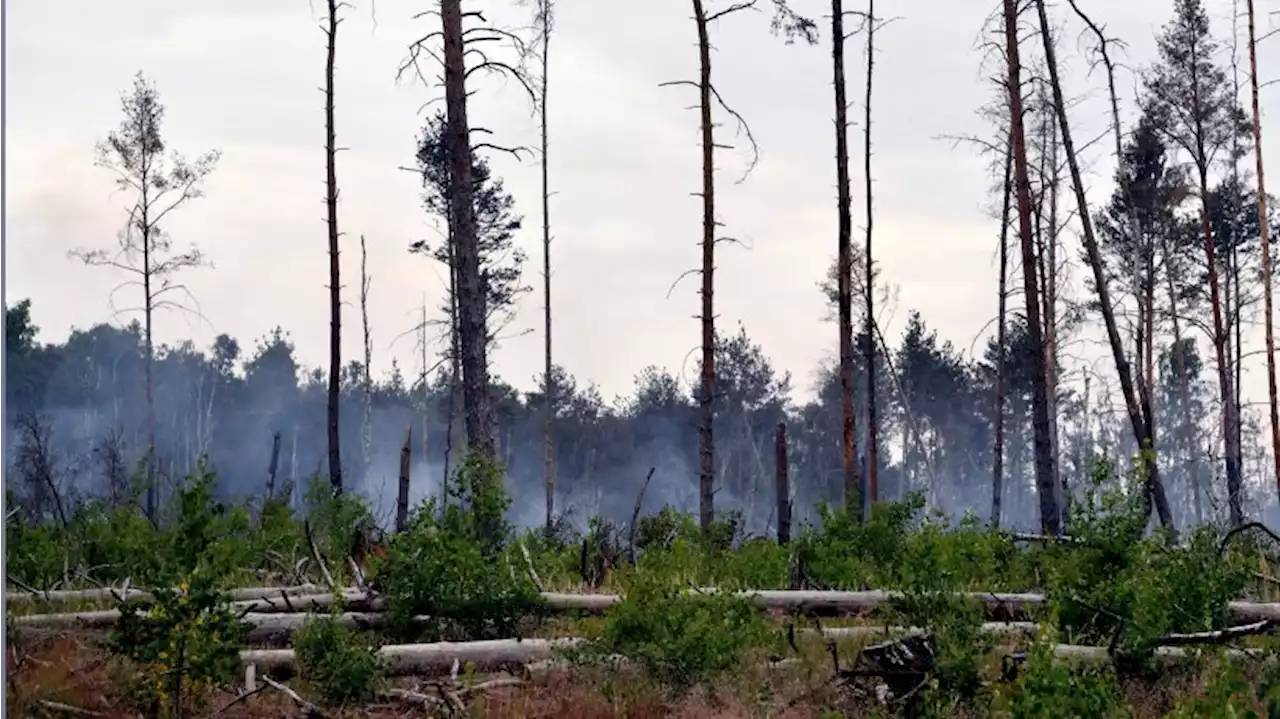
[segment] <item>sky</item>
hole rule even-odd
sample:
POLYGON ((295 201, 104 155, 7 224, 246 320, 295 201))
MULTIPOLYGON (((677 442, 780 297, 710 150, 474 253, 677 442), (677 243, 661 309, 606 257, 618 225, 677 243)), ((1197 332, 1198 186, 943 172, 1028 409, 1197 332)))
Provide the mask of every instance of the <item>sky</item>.
MULTIPOLYGON (((112 317, 108 295, 123 277, 68 258, 74 248, 113 247, 129 199, 115 192, 109 171, 93 167, 94 145, 120 123, 119 97, 139 70, 156 83, 167 109, 163 131, 169 146, 190 158, 213 148, 223 153, 202 197, 177 213, 167 228, 178 246, 197 245, 214 265, 184 275, 200 314, 158 316, 157 339, 166 343, 189 337, 206 348, 218 332, 239 338, 246 350, 278 324, 288 331, 305 366, 325 363, 329 327, 324 209, 324 4, 318 0, 225 0, 215 3, 176 3, 169 0, 8 0, 5 32, 5 301, 29 297, 45 342, 112 317)), ((671 0, 563 0, 551 49, 550 154, 555 361, 609 397, 629 393, 635 375, 650 363, 696 378, 697 277, 671 284, 700 260, 701 213, 696 90, 659 83, 697 78, 696 34, 688 3, 671 0)), ((987 160, 959 136, 991 137, 994 130, 976 112, 993 94, 979 36, 996 0, 881 0, 877 12, 897 18, 877 34, 873 104, 874 254, 898 299, 881 318, 893 344, 912 308, 964 353, 992 328, 998 236, 987 160)), ((724 99, 747 119, 760 148, 760 163, 743 183, 746 146, 724 114, 719 138, 736 148, 719 153, 718 216, 739 245, 720 245, 716 277, 717 321, 728 332, 741 322, 778 367, 793 371, 798 397, 810 393, 817 364, 832 356, 836 335, 817 286, 836 250, 833 106, 829 46, 790 45, 769 34, 769 14, 745 12, 720 20, 713 29, 713 80, 724 99)), ((436 308, 444 288, 441 266, 406 251, 411 241, 440 236, 421 208, 419 179, 400 168, 411 164, 424 113, 441 106, 442 89, 395 76, 411 42, 435 29, 431 0, 351 0, 338 35, 337 126, 346 334, 344 356, 359 359, 359 236, 366 237, 371 288, 369 306, 375 374, 388 373, 393 357, 409 377, 420 367, 411 332, 423 302, 436 308)), ((530 257, 525 276, 532 287, 494 359, 495 372, 519 388, 531 389, 542 366, 541 232, 539 162, 496 154, 491 159, 527 220, 517 240, 530 257)), ((1068 94, 1084 97, 1073 113, 1078 144, 1103 137, 1084 152, 1091 198, 1098 204, 1110 193, 1105 84, 1102 75, 1086 73, 1079 25, 1063 5, 1052 10, 1064 24, 1062 50, 1068 94)), ((1119 87, 1132 105, 1133 71, 1154 59, 1154 33, 1169 17, 1171 0, 1079 1, 1127 45, 1119 87)), ((494 143, 537 146, 537 120, 520 85, 494 77, 477 79, 470 109, 472 125, 491 129, 494 143)), ((512 0, 468 1, 492 21, 510 26, 527 23, 531 11, 512 0)), ((860 126, 851 129, 855 234, 860 243, 864 214, 860 126)), ((865 65, 862 39, 848 47, 849 95, 861 120, 865 65)), ((1279 39, 1260 47, 1261 80, 1280 77, 1279 39)), ((1209 5, 1217 32, 1227 34, 1232 5, 1216 0, 1209 5)), ((794 8, 826 23, 827 2, 792 0, 794 8)), ((1263 90, 1263 117, 1280 106, 1280 88, 1263 90)), ((1245 383, 1255 397, 1263 388, 1260 359, 1245 383)), ((1280 145, 1273 142, 1264 157, 1280 167, 1280 145)), ((1096 347, 1081 346, 1076 359, 1100 358, 1096 347)), ((1264 30, 1271 3, 1260 2, 1264 30)))

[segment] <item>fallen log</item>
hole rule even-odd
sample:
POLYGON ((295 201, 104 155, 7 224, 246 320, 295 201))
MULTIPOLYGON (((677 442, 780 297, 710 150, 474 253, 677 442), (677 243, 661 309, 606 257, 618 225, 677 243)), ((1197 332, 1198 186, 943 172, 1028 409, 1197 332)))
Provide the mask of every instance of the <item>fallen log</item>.
MULTIPOLYGON (((53 590, 45 592, 37 592, 6 590, 5 597, 6 603, 13 604, 86 602, 91 601, 114 601, 118 599, 136 599, 151 598, 151 592, 136 588, 117 589, 108 587, 72 590, 53 590)), ((281 587, 254 587, 233 589, 229 593, 232 601, 245 601, 270 597, 312 595, 324 592, 323 586, 311 584, 281 587)), ((347 591, 355 592, 355 588, 351 588, 347 591)))
MULTIPOLYGON (((556 650, 581 644, 581 638, 561 638, 557 639, 506 639, 469 642, 443 642, 426 644, 392 645, 383 646, 377 651, 385 663, 387 676, 422 676, 451 673, 456 663, 460 668, 473 667, 477 671, 522 670, 525 665, 535 662, 550 660, 556 657, 556 650)), ((298 668, 295 652, 290 649, 241 650, 240 657, 242 667, 254 666, 259 674, 296 672, 298 668)))

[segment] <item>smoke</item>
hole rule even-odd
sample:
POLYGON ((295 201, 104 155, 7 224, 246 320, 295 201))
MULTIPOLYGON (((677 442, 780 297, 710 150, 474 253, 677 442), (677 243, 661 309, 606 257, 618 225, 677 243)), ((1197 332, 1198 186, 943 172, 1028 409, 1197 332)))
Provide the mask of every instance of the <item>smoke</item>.
MULTIPOLYGON (((236 340, 223 335, 204 350, 185 343, 159 349, 154 367, 156 458, 162 502, 205 460, 223 500, 262 500, 275 465, 274 487, 294 486, 296 507, 312 482, 327 480, 326 373, 298 365, 286 333, 277 330, 244 354, 236 340)), ((142 330, 101 325, 74 332, 62 343, 39 346, 22 329, 31 325, 28 306, 6 308, 6 487, 33 513, 53 517, 52 493, 71 509, 89 499, 121 497, 141 474, 148 441, 142 330)), ((695 514, 698 508, 697 404, 672 374, 652 367, 639 375, 633 395, 609 406, 594 388, 557 369, 555 414, 556 511, 581 530, 594 515, 625 525, 639 506, 645 516, 666 507, 695 514)), ((829 366, 818 373, 816 398, 798 406, 791 399, 790 377, 772 366, 742 330, 717 349, 718 382, 714 500, 717 512, 735 512, 747 534, 768 536, 776 519, 774 437, 778 424, 786 424, 794 525, 815 521, 818 503, 844 503, 839 380, 829 366)), ((878 465, 880 499, 897 500, 922 491, 931 510, 990 518, 994 435, 991 366, 958 357, 948 345, 938 343, 917 316, 898 352, 896 379, 878 367, 877 384, 882 402, 878 465)), ((461 464, 463 430, 456 412, 450 438, 450 388, 447 376, 408 382, 397 366, 366 393, 358 363, 342 371, 340 411, 344 489, 365 499, 382 527, 394 522, 401 449, 410 433, 410 505, 441 496, 443 477, 461 464)), ((512 502, 508 520, 524 529, 545 522, 544 408, 541 393, 522 394, 496 379, 492 389, 498 450, 512 502)), ((1128 458, 1137 454, 1116 399, 1101 392, 1085 397, 1065 389, 1059 400, 1059 471, 1074 501, 1089 488, 1099 457, 1122 458, 1107 482, 1122 487, 1128 458)), ((1221 517, 1225 509, 1217 466, 1176 433, 1183 415, 1171 390, 1160 402, 1162 475, 1180 527, 1221 517)), ((1007 356, 1003 527, 1036 531, 1040 529, 1033 472, 1029 388, 1016 346, 1007 356)), ((1212 426, 1211 389, 1199 377, 1194 383, 1196 426, 1212 426)), ((1250 482, 1251 514, 1276 513, 1264 483, 1250 482)), ((1264 477, 1266 454, 1260 444, 1246 447, 1247 476, 1264 477)), ((865 373, 856 368, 854 405, 864 407, 865 373)), ((1245 413, 1248 434, 1261 437, 1259 420, 1245 413)), ((858 457, 865 458, 865 426, 858 425, 858 457)))

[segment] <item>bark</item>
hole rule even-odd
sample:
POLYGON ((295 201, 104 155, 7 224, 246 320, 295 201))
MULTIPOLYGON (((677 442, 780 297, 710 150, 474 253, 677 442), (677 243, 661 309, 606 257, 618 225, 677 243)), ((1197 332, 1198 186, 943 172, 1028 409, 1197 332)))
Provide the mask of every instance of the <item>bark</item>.
POLYGON ((792 508, 790 491, 788 449, 785 423, 781 422, 777 424, 775 435, 775 484, 776 488, 777 540, 779 545, 786 546, 791 540, 791 512, 792 508))
POLYGON ((1247 0, 1250 65, 1252 126, 1256 166, 1259 226, 1260 232, 1264 313, 1265 351, 1267 366, 1267 378, 1273 461, 1278 494, 1280 494, 1280 408, 1278 408, 1274 330, 1272 268, 1270 250, 1269 222, 1263 156, 1259 101, 1259 87, 1257 71, 1255 18, 1254 0, 1247 0))
MULTIPOLYGON (((1008 70, 1007 87, 1011 120, 1012 143, 1023 269, 1023 274, 1029 340, 1033 346, 1043 347, 1043 336, 1040 313, 1039 284, 1035 269, 1037 264, 1033 238, 1031 196, 1027 158, 1018 39, 1017 3, 1013 0, 1004 0, 1004 27, 1008 70)), ((1054 459, 1051 450, 1045 359, 1042 352, 1036 354, 1033 363, 1033 421, 1036 483, 1038 491, 1042 529, 1047 534, 1059 534, 1061 530, 1059 512, 1055 502, 1054 459)))
POLYGON ((864 522, 870 519, 871 505, 878 500, 878 460, 877 441, 878 425, 876 396, 875 345, 871 330, 874 316, 874 289, 872 244, 873 236, 873 198, 871 161, 872 155, 872 97, 876 19, 874 13, 874 0, 868 0, 866 24, 867 28, 866 58, 867 62, 864 126, 864 172, 866 180, 865 199, 865 286, 866 332, 864 350, 867 378, 867 409, 865 491, 862 502, 864 522))
POLYGON ((335 79, 336 38, 340 20, 337 16, 339 0, 328 0, 327 53, 325 77, 326 169, 326 197, 329 259, 330 325, 330 362, 327 393, 327 434, 330 483, 335 493, 341 493, 343 486, 340 440, 340 423, 339 412, 341 357, 341 319, 339 234, 337 209, 338 195, 336 172, 336 152, 334 83, 335 79))
POLYGON ((700 125, 702 145, 702 184, 703 218, 701 285, 701 380, 698 400, 700 409, 699 442, 699 501, 700 525, 704 531, 709 531, 714 520, 714 492, 715 468, 713 424, 716 376, 714 348, 715 341, 714 290, 715 208, 714 199, 714 128, 712 116, 711 50, 709 40, 707 15, 702 0, 692 0, 698 37, 700 66, 700 125))
MULTIPOLYGON (((1139 447, 1146 452, 1154 453, 1155 447, 1152 434, 1151 405, 1148 390, 1140 384, 1141 400, 1135 390, 1133 377, 1115 318, 1109 291, 1086 197, 1080 169, 1072 137, 1056 61, 1056 54, 1049 28, 1046 9, 1043 0, 1036 0, 1036 4, 1053 94, 1055 112, 1057 116, 1081 224, 1083 242, 1096 286, 1099 302, 1133 433, 1139 447)), ((1147 501, 1154 503, 1162 525, 1168 528, 1173 528, 1173 518, 1156 463, 1149 461, 1144 463, 1146 471, 1147 501)))
POLYGON ((465 426, 468 450, 490 460, 494 459, 493 418, 490 405, 487 356, 486 301, 481 283, 479 254, 472 173, 472 155, 467 109, 466 68, 461 0, 442 0, 441 7, 446 105, 446 144, 449 155, 450 224, 457 256, 458 274, 457 296, 465 426))
POLYGON ((543 0, 540 10, 542 25, 541 77, 539 112, 540 116, 541 168, 543 231, 544 329, 544 376, 545 380, 544 397, 544 465, 546 497, 546 527, 549 532, 553 526, 556 485, 556 473, 554 445, 554 428, 555 386, 552 380, 553 363, 552 346, 551 273, 550 245, 551 237, 549 213, 548 114, 547 108, 549 77, 549 48, 551 29, 551 0, 543 0))
POLYGON ((844 495, 846 510, 853 511, 856 496, 869 494, 859 491, 861 486, 856 457, 855 424, 853 403, 854 357, 852 319, 852 281, 853 263, 851 237, 852 230, 849 167, 847 104, 844 59, 844 47, 843 0, 832 0, 832 48, 835 113, 838 227, 837 288, 839 351, 842 418, 842 435, 844 495))
POLYGON ((1013 157, 1012 152, 1012 135, 1010 135, 1006 155, 1002 188, 1003 194, 1000 237, 997 336, 998 353, 996 370, 993 466, 993 486, 991 523, 993 528, 999 528, 1001 523, 1004 481, 1005 407, 1005 359, 1006 355, 1008 242, 1013 189, 1012 184, 1013 157))
POLYGON ((397 504, 395 520, 395 529, 397 533, 402 533, 408 529, 409 505, 409 497, 411 482, 412 425, 409 425, 400 453, 398 483, 397 504))

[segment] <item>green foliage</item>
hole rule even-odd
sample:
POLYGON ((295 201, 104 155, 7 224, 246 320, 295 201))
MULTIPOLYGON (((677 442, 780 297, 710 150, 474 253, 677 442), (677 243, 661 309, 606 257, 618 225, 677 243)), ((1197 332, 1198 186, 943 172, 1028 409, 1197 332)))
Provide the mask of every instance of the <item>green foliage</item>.
POLYGON ((1048 597, 1062 629, 1073 642, 1111 645, 1128 658, 1141 661, 1149 652, 1152 640, 1169 633, 1206 631, 1228 625, 1228 602, 1241 595, 1250 574, 1241 566, 1218 556, 1218 532, 1209 526, 1195 529, 1179 544, 1166 532, 1143 538, 1149 512, 1141 498, 1141 479, 1133 472, 1121 484, 1107 488, 1114 465, 1101 460, 1094 470, 1094 483, 1082 501, 1075 502, 1068 527, 1076 542, 1050 548, 1044 563, 1048 597))
POLYGON ((635 662, 658 681, 678 692, 699 684, 706 684, 741 666, 751 651, 761 649, 777 638, 764 617, 746 601, 727 593, 692 593, 678 583, 641 571, 631 585, 624 599, 607 614, 602 635, 584 648, 571 653, 578 661, 590 662, 613 656, 620 656, 635 662))
POLYGON ((1250 682, 1236 663, 1222 661, 1205 688, 1204 696, 1181 699, 1168 719, 1261 719, 1264 715, 1268 719, 1280 719, 1280 684, 1274 675, 1265 677, 1263 681, 1250 682))
MULTIPOLYGON (((313 478, 308 487, 306 501, 308 519, 317 549, 336 571, 345 572, 344 561, 348 556, 361 556, 374 531, 376 524, 369 508, 358 497, 350 493, 334 495, 331 485, 324 478, 313 478)), ((275 508, 271 518, 282 526, 287 526, 283 520, 284 508, 275 508)))
POLYGON ((540 601, 536 589, 524 573, 514 570, 524 560, 513 556, 508 542, 513 532, 502 516, 510 502, 503 488, 500 470, 475 455, 468 458, 448 488, 450 503, 440 510, 432 497, 419 510, 407 531, 392 538, 386 557, 375 566, 374 588, 385 596, 392 633, 401 638, 424 636, 434 639, 490 639, 514 636, 522 620, 537 611, 540 601), (422 614, 431 618, 427 623, 414 619, 422 614))
POLYGON ((212 475, 204 471, 179 490, 175 501, 176 525, 169 534, 170 548, 151 569, 150 599, 121 601, 118 606, 122 616, 108 637, 107 646, 113 652, 142 666, 145 680, 139 688, 157 716, 183 717, 189 703, 199 703, 207 690, 232 679, 239 667, 239 640, 242 627, 226 598, 227 579, 243 554, 244 516, 212 501, 212 475))
POLYGON ((1054 661, 1053 649, 1057 634, 1051 631, 1042 634, 1033 645, 1012 687, 1009 710, 1012 719, 1057 719, 1061 717, 1075 717, 1079 719, 1122 719, 1131 715, 1121 702, 1117 679, 1113 671, 1076 670, 1054 661))
POLYGON ((366 701, 374 697, 385 664, 375 649, 362 643, 354 633, 342 626, 331 616, 308 617, 303 628, 294 635, 293 644, 304 679, 312 684, 326 703, 334 706, 366 701))

